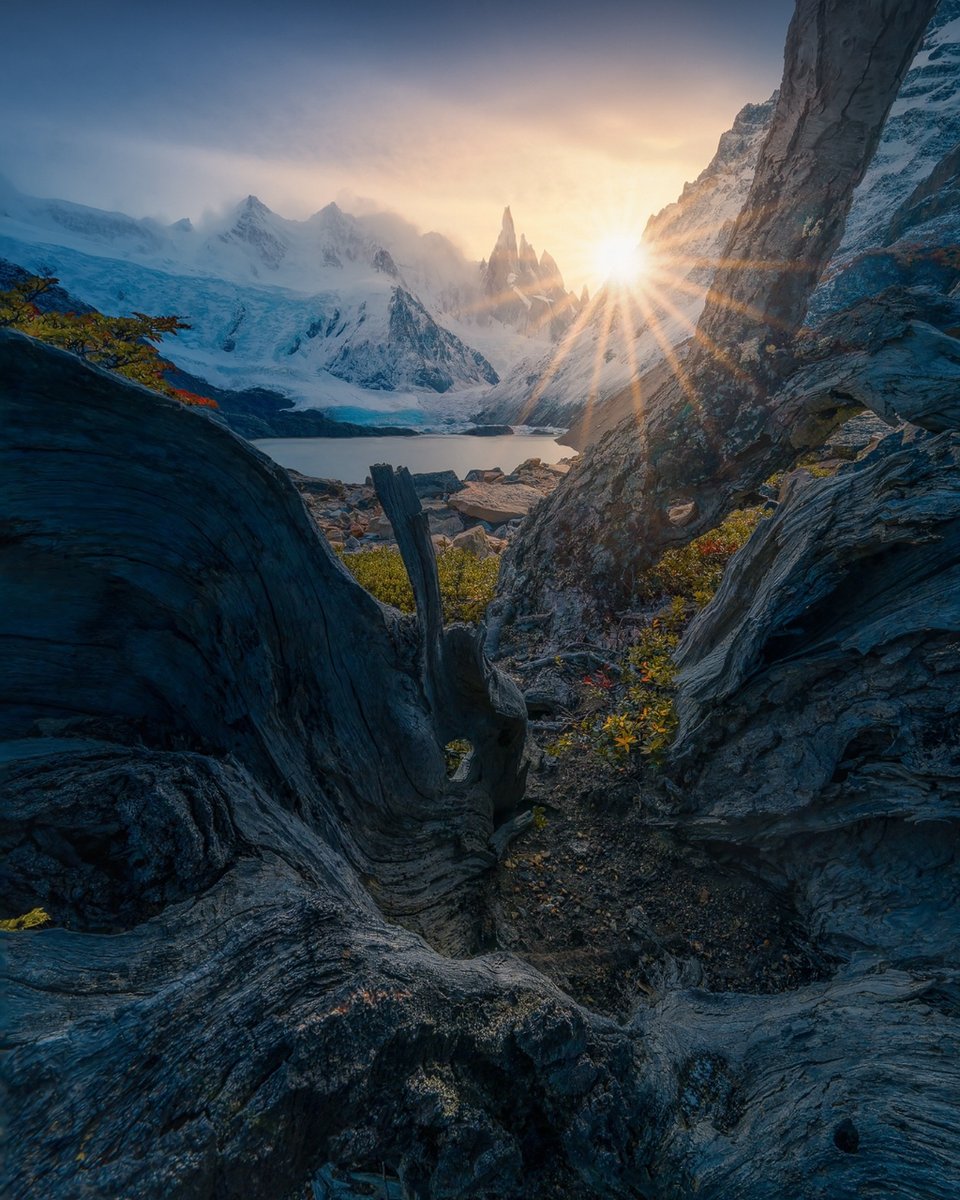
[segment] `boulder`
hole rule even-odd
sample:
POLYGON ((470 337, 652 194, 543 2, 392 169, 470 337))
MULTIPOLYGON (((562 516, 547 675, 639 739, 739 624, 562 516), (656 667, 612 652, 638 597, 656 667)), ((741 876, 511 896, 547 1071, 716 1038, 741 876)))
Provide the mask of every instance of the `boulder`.
POLYGON ((463 531, 463 521, 457 513, 445 508, 441 510, 428 512, 428 526, 431 534, 440 534, 449 538, 454 538, 463 531))
POLYGON ((381 514, 369 520, 367 528, 367 533, 378 537, 393 538, 393 528, 391 523, 385 515, 381 514))
POLYGON ((671 525, 682 528, 690 524, 695 518, 697 514, 697 506, 695 501, 679 502, 668 508, 667 516, 671 525))
POLYGON ((411 474, 416 493, 421 499, 442 496, 462 490, 465 485, 453 470, 444 470, 435 472, 411 474))
POLYGON ((491 545, 491 541, 482 525, 476 525, 456 535, 452 541, 453 548, 468 551, 483 560, 496 552, 491 545))
POLYGON ((508 485, 487 483, 470 483, 464 490, 450 499, 450 506, 466 516, 498 525, 515 518, 526 516, 542 498, 542 494, 533 488, 523 484, 508 485))

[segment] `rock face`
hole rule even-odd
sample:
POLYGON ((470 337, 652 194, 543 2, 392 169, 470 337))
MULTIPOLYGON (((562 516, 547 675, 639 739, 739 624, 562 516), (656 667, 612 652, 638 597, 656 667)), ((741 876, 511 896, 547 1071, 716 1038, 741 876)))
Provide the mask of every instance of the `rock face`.
POLYGON ((937 8, 936 1, 910 5, 868 5, 865 0, 825 10, 799 4, 787 35, 784 76, 770 133, 765 143, 747 203, 726 246, 725 257, 733 263, 717 272, 698 328, 701 334, 731 348, 731 310, 738 313, 743 342, 754 337, 781 345, 804 319, 808 298, 827 260, 839 244, 855 190, 871 161, 886 118, 928 22, 937 8), (853 67, 863 65, 863 75, 853 74, 853 67))
POLYGON ((503 595, 513 592, 523 611, 557 611, 556 630, 582 628, 585 611, 596 617, 629 605, 634 577, 670 546, 706 530, 774 470, 789 465, 800 449, 821 445, 830 429, 859 406, 852 396, 821 396, 814 410, 802 413, 778 400, 783 380, 796 368, 791 338, 804 321, 807 297, 839 241, 852 195, 870 160, 885 119, 935 4, 913 5, 850 3, 827 11, 812 3, 799 3, 788 38, 783 81, 772 126, 750 192, 725 251, 726 266, 715 277, 698 329, 702 340, 679 374, 669 377, 640 407, 586 454, 576 472, 567 477, 512 546, 500 579, 503 595), (670 509, 695 501, 699 517, 680 529, 668 520, 670 509))
POLYGON ((940 0, 923 40, 884 127, 876 153, 854 197, 842 240, 832 266, 835 270, 856 255, 874 247, 891 245, 908 235, 913 243, 935 232, 940 244, 957 240, 959 214, 955 189, 949 185, 955 174, 956 149, 960 138, 960 39, 960 4, 955 0, 940 0), (938 230, 926 229, 929 222, 937 222, 938 230))
POLYGON ((960 240, 960 197, 956 188, 957 146, 960 141, 960 7, 956 0, 941 0, 886 122, 873 160, 854 195, 842 240, 810 302, 809 324, 820 322, 827 315, 890 286, 920 287, 937 293, 950 290, 951 265, 956 265, 955 247, 960 240))
POLYGON ((714 601, 689 629, 678 655, 680 732, 676 756, 696 763, 696 780, 686 780, 697 826, 749 824, 751 838, 798 835, 805 825, 823 823, 823 804, 836 828, 871 819, 932 821, 960 816, 960 762, 956 759, 960 649, 960 435, 890 435, 867 460, 844 467, 834 478, 800 481, 733 562, 714 601))
MULTIPOLYGON (((729 855, 749 858, 761 873, 788 886, 807 925, 839 964, 834 983, 778 1004, 780 1046, 797 1065, 795 1074, 766 1073, 765 1096, 796 1087, 834 1096, 833 1124, 817 1136, 836 1147, 835 1169, 851 1180, 859 1176, 854 1157, 871 1145, 898 1166, 894 1193, 939 1197, 960 1181, 957 1063, 941 1057, 960 1031, 960 965, 953 898, 960 883, 960 699, 960 435, 913 433, 890 435, 871 456, 827 479, 800 481, 734 560, 715 599, 688 630, 678 654, 680 734, 673 753, 674 812, 685 831, 729 855), (915 1047, 917 1104, 891 1125, 893 1079, 908 1045, 915 1047), (845 1081, 813 1047, 823 1035, 835 1050, 850 1039, 845 1081), (919 1143, 933 1145, 935 1162, 924 1162, 919 1143)), ((746 1061, 769 1054, 771 1025, 748 1031, 742 1022, 749 1006, 692 1003, 687 999, 670 1012, 678 1022, 732 1022, 747 1038, 746 1061)), ((795 1176, 785 1183, 785 1194, 824 1197, 831 1191, 795 1176)), ((737 1172, 753 1170, 742 1158, 724 1183, 738 1195, 737 1172)), ((805 1100, 790 1118, 793 1129, 805 1129, 805 1100)))

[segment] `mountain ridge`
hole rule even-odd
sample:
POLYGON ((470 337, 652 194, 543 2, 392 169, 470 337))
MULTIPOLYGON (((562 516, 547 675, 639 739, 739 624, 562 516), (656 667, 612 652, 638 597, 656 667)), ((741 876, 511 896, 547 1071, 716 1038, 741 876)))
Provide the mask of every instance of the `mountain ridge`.
MULTIPOLYGON (((6 181, 0 183, 0 255, 34 273, 56 275, 70 292, 104 313, 119 315, 132 309, 181 313, 193 327, 176 342, 178 366, 214 386, 227 389, 266 388, 288 397, 298 406, 371 422, 397 420, 426 425, 465 421, 482 391, 489 388, 534 339, 548 338, 537 322, 502 323, 485 298, 481 269, 440 233, 422 234, 398 216, 383 213, 354 217, 332 202, 302 221, 287 220, 252 193, 221 215, 195 224, 186 217, 168 224, 64 201, 25 196, 6 181)), ((561 278, 555 261, 545 253, 535 262, 540 290, 561 278)), ((534 253, 524 240, 525 270, 534 253)))

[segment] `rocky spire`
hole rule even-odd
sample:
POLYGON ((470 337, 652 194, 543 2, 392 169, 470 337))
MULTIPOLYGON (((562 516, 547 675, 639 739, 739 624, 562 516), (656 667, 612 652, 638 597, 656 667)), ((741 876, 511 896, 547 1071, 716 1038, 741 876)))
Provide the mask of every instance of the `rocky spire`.
POLYGON ((539 262, 539 275, 544 288, 548 290, 557 290, 561 292, 565 290, 561 273, 557 264, 548 252, 542 251, 539 262))
POLYGON ((504 210, 500 234, 491 253, 483 278, 484 290, 489 297, 506 298, 516 278, 519 267, 517 239, 511 212, 509 206, 504 210))
POLYGON ((491 301, 489 308, 491 316, 528 334, 548 333, 551 338, 560 337, 569 322, 575 303, 575 297, 567 297, 559 269, 551 256, 545 252, 538 258, 534 248, 522 233, 518 241, 511 211, 508 206, 503 213, 501 230, 488 262, 481 265, 481 278, 484 291, 491 301))
POLYGON ((501 250, 509 254, 515 261, 518 251, 516 234, 510 208, 508 205, 504 210, 501 229, 494 251, 501 250))
POLYGON ((535 250, 527 241, 525 236, 521 234, 519 246, 518 259, 520 271, 526 281, 531 281, 539 278, 539 267, 538 260, 535 250))

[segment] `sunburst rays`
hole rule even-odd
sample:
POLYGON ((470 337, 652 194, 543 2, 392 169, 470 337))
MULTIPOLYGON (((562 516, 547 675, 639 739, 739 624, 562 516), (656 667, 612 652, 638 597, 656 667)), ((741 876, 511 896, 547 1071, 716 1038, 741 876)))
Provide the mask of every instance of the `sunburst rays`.
POLYGON ((604 399, 604 367, 615 357, 622 365, 609 391, 624 389, 624 366, 632 404, 638 423, 644 415, 643 375, 659 361, 665 361, 690 403, 702 408, 702 401, 691 380, 678 347, 686 342, 698 347, 731 377, 746 380, 749 375, 741 360, 742 348, 721 346, 700 327, 699 316, 709 292, 710 303, 748 318, 750 322, 776 330, 779 322, 754 307, 725 293, 723 283, 737 272, 804 271, 807 264, 760 257, 756 259, 716 254, 715 247, 724 227, 719 224, 713 229, 701 226, 690 234, 666 226, 656 231, 656 242, 643 243, 643 253, 632 257, 626 254, 627 238, 606 238, 603 253, 620 256, 620 264, 599 292, 575 316, 530 391, 520 418, 525 422, 575 351, 588 337, 594 348, 581 418, 584 437, 588 440, 594 407, 604 399), (642 363, 639 350, 644 336, 649 335, 648 350, 654 358, 642 363))

